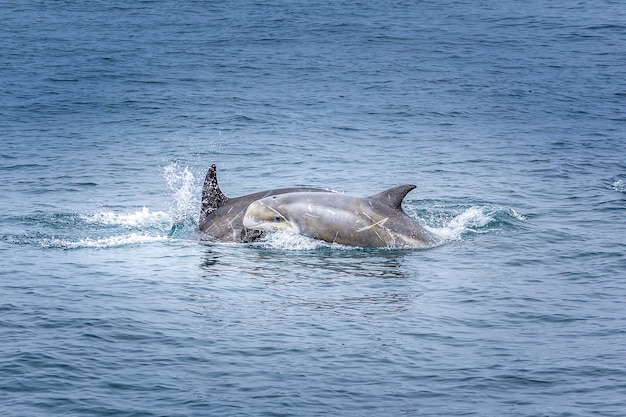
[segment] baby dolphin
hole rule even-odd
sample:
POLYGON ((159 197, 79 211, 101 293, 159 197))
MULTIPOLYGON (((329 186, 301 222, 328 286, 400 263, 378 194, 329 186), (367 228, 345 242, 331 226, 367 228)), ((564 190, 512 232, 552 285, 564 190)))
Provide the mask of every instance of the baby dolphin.
POLYGON ((259 230, 251 230, 244 227, 242 223, 244 214, 249 204, 259 199, 269 196, 283 193, 300 191, 315 192, 327 192, 327 190, 299 187, 291 188, 271 189, 237 197, 227 197, 221 190, 217 178, 217 167, 213 163, 206 174, 202 192, 202 204, 198 227, 202 240, 225 242, 252 242, 263 236, 263 232, 259 230))
POLYGON ((432 247, 438 243, 437 237, 408 216, 402 209, 402 202, 406 195, 417 186, 408 184, 394 187, 377 194, 363 198, 332 192, 321 193, 307 192, 296 192, 284 193, 263 198, 249 204, 243 220, 243 225, 248 229, 268 231, 288 231, 328 242, 351 246, 368 247, 401 248, 405 247, 418 248, 432 247))

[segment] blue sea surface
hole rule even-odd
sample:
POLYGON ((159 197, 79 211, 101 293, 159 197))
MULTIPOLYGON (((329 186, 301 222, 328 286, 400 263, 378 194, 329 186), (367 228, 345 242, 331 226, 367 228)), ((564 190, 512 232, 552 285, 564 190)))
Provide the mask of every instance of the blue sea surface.
POLYGON ((626 411, 626 10, 623 1, 336 1, 0 1, 0 416, 401 416, 624 416, 626 411), (364 197, 407 182, 418 186, 404 201, 404 211, 443 240, 441 245, 425 250, 394 250, 339 247, 297 236, 271 235, 253 244, 202 243, 197 236, 202 181, 210 164, 216 163, 222 191, 230 197, 278 187, 321 187, 364 197))

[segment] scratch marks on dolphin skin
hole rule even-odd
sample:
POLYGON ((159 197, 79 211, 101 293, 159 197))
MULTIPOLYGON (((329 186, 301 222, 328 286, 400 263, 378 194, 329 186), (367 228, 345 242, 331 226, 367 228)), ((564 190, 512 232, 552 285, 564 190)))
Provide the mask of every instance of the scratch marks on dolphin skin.
MULTIPOLYGON (((357 229, 357 232, 362 232, 370 229, 377 226, 384 228, 384 224, 388 221, 389 218, 387 217, 377 222, 373 222, 371 225, 365 226, 361 228, 357 229)), ((371 218, 369 219, 373 221, 371 218)))
MULTIPOLYGON (((379 235, 377 231, 374 231, 374 232, 379 239, 384 243, 385 243, 384 239, 379 235)), ((394 240, 395 242, 395 239, 394 240)))
POLYGON ((387 233, 387 234, 391 239, 391 245, 396 245, 396 240, 394 235, 388 228, 384 226, 389 219, 389 217, 386 217, 378 221, 374 221, 374 219, 366 213, 361 213, 370 220, 372 224, 360 228, 355 231, 362 232, 367 231, 371 229, 377 237, 381 242, 386 243, 386 240, 380 235, 378 230, 372 228, 378 227, 387 233))

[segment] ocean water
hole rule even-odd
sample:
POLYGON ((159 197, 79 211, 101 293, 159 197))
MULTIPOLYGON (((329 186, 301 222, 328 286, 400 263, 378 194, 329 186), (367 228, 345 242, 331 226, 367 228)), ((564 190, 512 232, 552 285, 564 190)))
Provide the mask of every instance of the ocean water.
POLYGON ((2 416, 307 416, 311 415, 568 416, 623 416, 626 412, 626 56, 626 9, 621 1, 414 1, 410 2, 226 1, 0 1, 0 407, 2 416), (252 245, 199 242, 196 234, 202 178, 211 163, 217 163, 221 189, 230 197, 276 187, 312 186, 365 196, 405 182, 418 185, 404 202, 405 212, 443 238, 443 244, 426 250, 369 250, 331 246, 300 237, 275 235, 252 245))

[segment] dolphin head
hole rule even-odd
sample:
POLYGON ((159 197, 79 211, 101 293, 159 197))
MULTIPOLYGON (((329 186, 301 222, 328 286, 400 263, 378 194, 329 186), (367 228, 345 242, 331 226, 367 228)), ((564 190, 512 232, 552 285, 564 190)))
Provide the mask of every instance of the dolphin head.
POLYGON ((243 224, 246 228, 250 229, 270 231, 284 231, 297 232, 298 228, 291 222, 287 218, 281 209, 277 196, 272 196, 255 201, 249 205, 244 215, 243 224))

